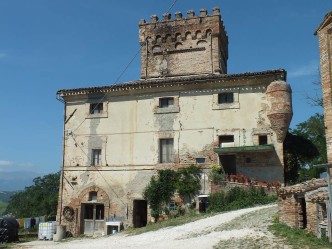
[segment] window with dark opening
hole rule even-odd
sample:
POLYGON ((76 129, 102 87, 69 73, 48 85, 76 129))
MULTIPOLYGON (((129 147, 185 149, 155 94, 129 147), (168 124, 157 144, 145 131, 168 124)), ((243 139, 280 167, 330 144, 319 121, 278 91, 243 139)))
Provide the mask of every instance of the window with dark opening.
POLYGON ((259 135, 259 145, 264 145, 268 144, 268 142, 267 135, 259 135))
POLYGON ((93 219, 93 214, 94 206, 92 205, 85 205, 84 208, 84 219, 93 219))
POLYGON ((88 200, 91 201, 97 201, 97 192, 93 191, 91 192, 89 192, 89 196, 88 200))
POLYGON ((160 139, 160 163, 172 163, 174 159, 173 150, 173 138, 171 139, 160 139))
POLYGON ((205 158, 203 157, 198 157, 200 158, 196 158, 196 162, 197 164, 204 163, 205 163, 205 158))
POLYGON ((218 96, 218 104, 233 103, 234 101, 233 93, 219 93, 218 96))
POLYGON ((100 165, 101 165, 101 149, 92 149, 92 159, 91 164, 95 166, 100 165))
POLYGON ((223 144, 232 143, 234 143, 234 135, 221 135, 223 136, 219 136, 219 144, 221 148, 223 144))
POLYGON ((96 220, 103 220, 104 218, 104 205, 96 205, 96 220))
POLYGON ((104 112, 103 111, 103 103, 91 103, 90 106, 90 114, 95 114, 104 112))
POLYGON ((168 98, 160 98, 159 101, 159 106, 160 108, 164 108, 173 107, 174 105, 174 98, 170 97, 166 97, 168 98))

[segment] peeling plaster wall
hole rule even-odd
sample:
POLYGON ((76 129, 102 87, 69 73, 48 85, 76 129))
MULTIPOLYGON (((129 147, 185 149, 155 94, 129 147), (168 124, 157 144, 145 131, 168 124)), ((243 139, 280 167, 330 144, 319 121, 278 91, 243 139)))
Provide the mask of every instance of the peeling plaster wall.
MULTIPOLYGON (((143 199, 142 192, 150 179, 157 169, 171 168, 175 169, 195 163, 197 157, 205 157, 205 163, 200 166, 208 169, 210 164, 219 162, 218 155, 213 152, 213 148, 219 146, 219 135, 234 135, 234 146, 245 146, 258 145, 258 134, 267 134, 269 144, 275 145, 275 151, 267 153, 251 153, 252 163, 246 163, 247 154, 240 154, 236 156, 237 172, 256 177, 259 180, 273 181, 278 180, 283 182, 283 170, 282 143, 278 142, 275 132, 270 128, 270 123, 267 117, 268 103, 265 91, 269 82, 262 82, 262 85, 250 85, 238 87, 212 87, 207 84, 203 85, 198 89, 184 89, 176 91, 166 88, 160 93, 133 94, 121 96, 105 96, 103 114, 95 117, 89 114, 89 103, 94 103, 96 98, 82 96, 67 98, 67 116, 64 157, 64 171, 63 206, 70 206, 77 210, 77 220, 68 222, 62 216, 62 221, 73 234, 82 233, 83 219, 80 205, 88 201, 79 199, 80 194, 90 188, 97 188, 106 193, 109 198, 107 213, 105 208, 105 218, 116 216, 123 221, 125 225, 131 225, 133 213, 133 199, 143 199), (164 164, 159 164, 159 142, 160 138, 174 138, 174 163, 164 164), (235 92, 235 102, 230 105, 218 105, 216 96, 221 92, 235 92), (91 166, 91 151, 94 147, 102 150, 101 166, 91 166), (159 101, 160 97, 174 97, 174 106, 164 109, 159 107, 159 101)), ((207 194, 210 190, 207 171, 202 182, 203 190, 207 194)))

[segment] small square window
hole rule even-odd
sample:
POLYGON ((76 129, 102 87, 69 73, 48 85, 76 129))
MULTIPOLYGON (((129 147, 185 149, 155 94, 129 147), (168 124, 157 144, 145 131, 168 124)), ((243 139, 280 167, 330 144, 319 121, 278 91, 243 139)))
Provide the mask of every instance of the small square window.
POLYGON ((222 146, 226 144, 230 144, 234 143, 234 135, 221 135, 223 136, 219 136, 219 143, 220 147, 224 147, 222 146))
POLYGON ((92 165, 96 166, 101 165, 101 149, 92 149, 92 158, 91 165, 92 165))
POLYGON ((90 106, 90 114, 95 114, 104 112, 103 111, 103 103, 91 103, 90 106))
POLYGON ((228 93, 229 92, 225 93, 219 93, 218 96, 218 104, 233 103, 234 101, 233 93, 228 93))
POLYGON ((174 105, 174 98, 170 97, 166 98, 160 98, 159 101, 159 106, 160 108, 164 108, 173 107, 174 105))
POLYGON ((268 144, 268 142, 267 135, 259 135, 259 145, 264 145, 268 144))
POLYGON ((97 192, 93 191, 91 192, 89 192, 89 196, 88 201, 97 201, 97 192))
POLYGON ((176 201, 170 201, 169 206, 169 211, 173 212, 177 211, 177 206, 175 202, 176 201))
POLYGON ((160 139, 160 163, 172 163, 174 160, 173 143, 173 139, 160 139))
POLYGON ((198 157, 200 158, 196 158, 196 164, 201 164, 205 163, 205 158, 203 157, 198 157))

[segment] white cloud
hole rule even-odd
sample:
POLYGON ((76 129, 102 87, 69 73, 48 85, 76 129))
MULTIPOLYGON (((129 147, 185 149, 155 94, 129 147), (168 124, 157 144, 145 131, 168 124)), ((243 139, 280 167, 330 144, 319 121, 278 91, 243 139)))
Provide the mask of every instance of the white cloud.
POLYGON ((33 163, 29 162, 25 162, 19 163, 11 161, 5 160, 0 160, 0 172, 9 172, 27 170, 35 170, 35 166, 33 163))
POLYGON ((23 167, 31 167, 35 164, 28 162, 24 163, 19 163, 18 166, 23 167))
POLYGON ((315 61, 312 61, 307 64, 294 69, 289 70, 288 72, 288 76, 291 77, 296 77, 311 76, 318 75, 319 71, 319 62, 315 61))
POLYGON ((0 166, 8 166, 14 164, 10 161, 4 160, 0 160, 0 166))

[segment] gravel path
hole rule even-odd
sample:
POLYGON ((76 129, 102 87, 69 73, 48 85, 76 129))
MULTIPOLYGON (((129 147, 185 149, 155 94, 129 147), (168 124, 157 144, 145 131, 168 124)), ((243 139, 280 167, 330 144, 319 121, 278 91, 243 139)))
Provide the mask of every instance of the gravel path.
POLYGON ((114 248, 118 249, 141 248, 166 249, 173 248, 190 249, 195 248, 199 249, 222 248, 244 248, 248 249, 253 248, 280 248, 287 249, 292 247, 286 245, 280 240, 272 235, 267 228, 271 221, 273 216, 277 211, 277 205, 269 205, 245 209, 224 213, 179 226, 166 228, 137 235, 130 236, 122 233, 105 237, 94 239, 80 239, 67 242, 37 241, 19 244, 15 248, 25 249, 32 248, 45 248, 49 249, 58 248, 83 249, 114 248))

